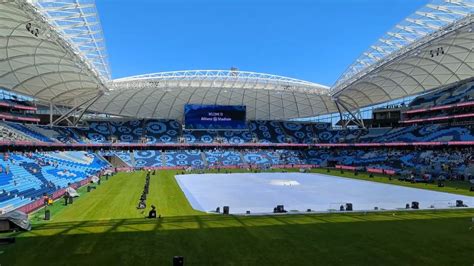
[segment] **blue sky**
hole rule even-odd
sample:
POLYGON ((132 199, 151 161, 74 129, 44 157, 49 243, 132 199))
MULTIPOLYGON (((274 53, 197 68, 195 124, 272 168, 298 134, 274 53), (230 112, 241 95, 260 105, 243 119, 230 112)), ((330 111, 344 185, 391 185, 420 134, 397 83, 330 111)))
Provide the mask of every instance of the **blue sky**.
POLYGON ((105 36, 113 78, 164 71, 203 69, 228 69, 233 66, 241 70, 267 73, 303 79, 326 85, 332 85, 346 68, 365 50, 388 30, 407 16, 426 4, 429 0, 254 0, 96 0, 105 36))

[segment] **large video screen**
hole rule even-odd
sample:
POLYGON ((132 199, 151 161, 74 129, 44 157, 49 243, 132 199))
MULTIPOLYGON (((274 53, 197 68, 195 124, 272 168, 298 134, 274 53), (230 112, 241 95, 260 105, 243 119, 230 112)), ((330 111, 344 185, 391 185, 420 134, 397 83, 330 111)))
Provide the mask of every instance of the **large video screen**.
POLYGON ((187 104, 184 111, 185 119, 185 128, 195 130, 203 130, 207 129, 224 130, 232 129, 237 130, 241 130, 246 129, 246 106, 235 106, 213 105, 207 105, 187 104))

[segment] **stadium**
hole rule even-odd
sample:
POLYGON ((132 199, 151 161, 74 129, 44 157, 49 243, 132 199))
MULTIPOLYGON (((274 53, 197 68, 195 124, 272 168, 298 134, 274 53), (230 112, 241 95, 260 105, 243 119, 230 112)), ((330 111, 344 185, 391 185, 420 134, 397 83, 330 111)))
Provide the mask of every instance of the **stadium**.
POLYGON ((474 46, 474 0, 433 0, 391 28, 353 62, 332 86, 284 76, 246 71, 233 67, 227 70, 192 70, 159 72, 113 79, 98 11, 93 0, 11 0, 0 2, 0 212, 0 265, 389 265, 472 265, 474 261, 474 46))

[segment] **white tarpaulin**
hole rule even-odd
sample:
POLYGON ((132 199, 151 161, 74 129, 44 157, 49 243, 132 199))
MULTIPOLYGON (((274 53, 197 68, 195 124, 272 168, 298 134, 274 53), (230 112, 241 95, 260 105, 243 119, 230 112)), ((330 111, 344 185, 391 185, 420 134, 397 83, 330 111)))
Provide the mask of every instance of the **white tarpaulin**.
POLYGON ((28 215, 18 210, 14 210, 14 211, 1 215, 0 216, 0 221, 6 221, 10 222, 12 228, 13 227, 17 227, 23 230, 27 231, 31 230, 31 225, 28 219, 28 215))
POLYGON ((74 197, 78 197, 79 195, 76 190, 71 187, 67 187, 69 188, 66 188, 66 192, 70 195, 68 196, 74 197))
POLYGON ((355 210, 374 210, 374 208, 389 210, 405 209, 406 204, 415 201, 419 202, 420 209, 443 208, 456 207, 456 200, 462 200, 464 204, 470 207, 474 206, 474 197, 400 186, 321 174, 289 173, 235 173, 231 174, 196 174, 176 175, 177 182, 194 209, 205 211, 215 210, 219 206, 230 206, 231 213, 245 213, 249 211, 256 213, 272 212, 274 207, 278 205, 284 205, 285 209, 296 210, 303 212, 309 209, 316 211, 331 211, 339 208, 346 203, 352 203, 355 210))
POLYGON ((108 169, 104 171, 105 176, 106 175, 110 175, 114 173, 112 170, 108 169))
POLYGON ((98 183, 99 179, 97 176, 93 176, 92 175, 91 180, 93 183, 98 183))

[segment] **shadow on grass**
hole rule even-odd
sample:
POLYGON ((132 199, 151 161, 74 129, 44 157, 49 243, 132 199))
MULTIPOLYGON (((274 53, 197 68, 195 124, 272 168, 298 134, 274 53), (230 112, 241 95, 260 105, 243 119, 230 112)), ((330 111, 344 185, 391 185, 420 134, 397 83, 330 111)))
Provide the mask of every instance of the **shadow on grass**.
MULTIPOLYGON (((54 234, 66 234, 76 229, 92 229, 97 228, 99 233, 118 231, 133 231, 137 230, 144 231, 187 229, 198 229, 232 227, 244 227, 265 226, 284 225, 326 223, 378 222, 389 221, 412 220, 445 219, 460 217, 470 217, 474 216, 474 209, 462 209, 460 210, 444 211, 426 210, 402 212, 356 213, 302 214, 298 214, 255 216, 223 215, 212 214, 206 215, 174 216, 151 219, 146 218, 124 219, 99 220, 83 221, 59 222, 46 222, 34 225, 31 234, 35 235, 37 233, 41 234, 42 231, 49 231, 54 234)), ((25 232, 26 236, 31 233, 25 232)))
POLYGON ((32 229, 34 234, 26 233, 17 238, 17 244, 3 248, 4 253, 0 255, 0 262, 4 265, 171 265, 171 258, 176 255, 185 256, 186 265, 377 265, 469 265, 474 257, 472 241, 474 232, 467 230, 471 222, 472 211, 434 212, 405 213, 399 215, 383 214, 370 215, 356 214, 262 216, 228 216, 214 215, 167 217, 160 219, 123 219, 103 221, 91 221, 41 224, 32 229), (425 247, 420 250, 406 247, 425 247))

